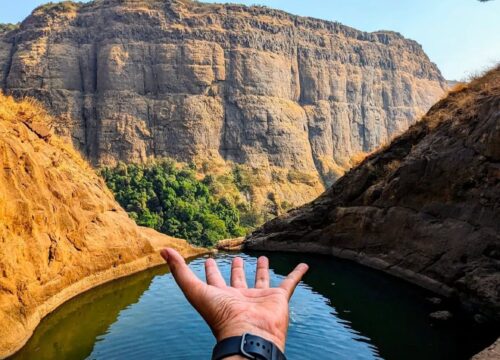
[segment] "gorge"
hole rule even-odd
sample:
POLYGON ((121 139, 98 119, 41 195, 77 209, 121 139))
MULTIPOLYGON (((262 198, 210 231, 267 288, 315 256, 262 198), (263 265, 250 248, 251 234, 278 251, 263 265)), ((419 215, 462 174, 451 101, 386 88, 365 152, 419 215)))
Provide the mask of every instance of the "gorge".
MULTIPOLYGON (((350 171, 317 199, 267 223, 246 238, 243 245, 248 249, 293 251, 329 254, 354 261, 405 279, 447 297, 456 299, 475 316, 476 321, 494 323, 498 331, 500 300, 499 252, 500 246, 500 167, 500 66, 451 93, 431 108, 423 119, 387 146, 368 157, 358 166, 350 171)), ((499 342, 491 353, 492 360, 499 351, 499 342)))
POLYGON ((109 165, 118 162, 144 162, 152 158, 169 157, 180 161, 213 162, 227 166, 232 163, 245 164, 261 179, 252 189, 252 201, 262 204, 271 192, 277 204, 285 199, 296 206, 314 198, 353 164, 352 158, 371 151, 406 129, 442 95, 447 85, 438 69, 428 58, 419 44, 396 33, 387 31, 367 33, 336 23, 291 15, 281 11, 254 6, 206 4, 188 0, 101 0, 88 3, 66 2, 38 7, 17 29, 0 34, 0 84, 4 91, 17 97, 32 96, 42 101, 58 119, 54 125, 56 133, 70 139, 81 152, 95 164, 109 165))
MULTIPOLYGON (((363 32, 338 23, 297 16, 260 6, 209 4, 188 0, 97 0, 85 3, 67 1, 39 6, 20 25, 0 26, 0 88, 5 95, 0 95, 0 346, 0 358, 11 355, 25 343, 43 318, 69 299, 100 284, 161 264, 157 249, 171 245, 188 258, 208 252, 186 242, 137 225, 124 211, 138 199, 127 199, 123 210, 95 169, 99 169, 114 190, 131 193, 127 171, 135 171, 148 186, 143 203, 159 209, 165 221, 174 202, 158 205, 155 191, 172 178, 181 184, 176 191, 204 192, 199 203, 216 205, 220 198, 208 192, 210 180, 236 175, 218 192, 231 194, 230 202, 220 210, 233 219, 235 231, 218 233, 237 236, 240 232, 236 210, 243 200, 262 212, 271 203, 274 217, 245 238, 221 243, 245 251, 297 252, 323 269, 302 285, 311 303, 322 305, 320 313, 301 313, 315 321, 321 318, 333 327, 351 319, 350 310, 361 311, 364 321, 375 315, 378 331, 347 325, 349 335, 371 360, 381 354, 405 355, 393 341, 387 341, 384 319, 377 319, 377 308, 368 316, 352 294, 367 288, 370 278, 378 285, 399 280, 322 255, 331 255, 389 273, 431 291, 417 292, 409 284, 388 286, 390 292, 410 286, 401 305, 424 339, 431 333, 438 346, 467 357, 497 338, 500 309, 500 166, 500 67, 450 91, 440 72, 416 42, 391 31, 363 32), (454 306, 453 315, 470 314, 466 324, 454 319, 437 330, 428 318, 432 293, 454 306), (364 273, 352 285, 345 280, 344 293, 335 293, 341 282, 328 269, 347 274, 364 273), (149 164, 161 164, 167 158, 176 160, 160 178, 154 165, 150 179, 143 175, 149 164), (344 295, 353 306, 329 319, 344 295), (471 330, 478 339, 460 340, 471 330), (494 327, 484 336, 480 330, 484 326, 494 327)), ((55 355, 61 338, 73 336, 66 350, 89 356, 100 335, 116 323, 119 338, 122 309, 141 307, 141 295, 159 294, 152 271, 82 296, 86 311, 97 311, 104 324, 90 328, 92 335, 78 348, 80 332, 66 333, 64 326, 50 335, 51 317, 18 358, 31 358, 52 334, 55 342, 43 345, 47 354, 55 355), (94 299, 116 302, 108 314, 88 307, 94 299)), ((209 219, 216 225, 223 221, 207 211, 197 230, 201 240, 209 219)), ((375 289, 363 295, 397 305, 397 299, 375 289)), ((51 319, 84 316, 69 305, 51 319)), ((297 254, 274 254, 281 262, 281 273, 297 254)), ((494 358, 500 351, 498 342, 477 359, 494 358)), ((397 325, 388 332, 395 337, 406 322, 393 319, 397 325)), ((430 348, 412 355, 439 354, 430 348)), ((178 324, 186 323, 181 303, 178 324)), ((172 214, 200 213, 187 205, 187 211, 172 214)), ((220 254, 218 260, 225 262, 230 255, 220 254)), ((410 342, 420 338, 408 331, 410 342)), ((392 309, 379 312, 389 318, 392 309)), ((181 198, 183 206, 191 198, 181 198)))

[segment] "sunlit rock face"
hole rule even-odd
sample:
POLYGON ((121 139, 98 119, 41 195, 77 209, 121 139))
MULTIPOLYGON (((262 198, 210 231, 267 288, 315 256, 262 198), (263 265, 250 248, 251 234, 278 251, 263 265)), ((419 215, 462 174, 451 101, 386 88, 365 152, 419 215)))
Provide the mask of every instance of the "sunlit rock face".
POLYGON ((118 161, 141 162, 151 158, 166 156, 188 161, 203 158, 211 158, 245 164, 271 174, 275 169, 299 171, 315 179, 306 186, 299 180, 282 195, 304 201, 323 191, 325 183, 329 183, 350 167, 352 155, 370 151, 406 129, 444 93, 445 82, 436 66, 431 63, 419 44, 392 32, 365 33, 337 23, 295 16, 269 8, 206 4, 184 0, 160 1, 102 0, 84 4, 66 4, 41 7, 23 22, 20 29, 0 35, 0 80, 5 90, 17 96, 28 95, 37 97, 47 104, 61 119, 56 125, 57 132, 72 139, 75 145, 95 164, 112 164, 118 161))
POLYGON ((185 240, 177 239, 137 225, 118 204, 100 176, 95 173, 84 159, 68 143, 52 133, 53 118, 47 115, 44 109, 30 101, 17 102, 0 94, 0 325, 0 360, 19 349, 31 335, 34 329, 43 318, 61 304, 74 296, 102 283, 163 263, 158 253, 159 248, 167 246, 176 248, 186 257, 201 253, 206 250, 191 247, 185 240))

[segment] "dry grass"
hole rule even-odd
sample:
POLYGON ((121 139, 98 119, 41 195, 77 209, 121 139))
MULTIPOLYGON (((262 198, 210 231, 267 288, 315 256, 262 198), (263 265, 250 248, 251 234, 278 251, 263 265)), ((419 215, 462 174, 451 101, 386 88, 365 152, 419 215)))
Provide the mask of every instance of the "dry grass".
POLYGON ((43 108, 39 102, 31 98, 27 98, 21 101, 16 101, 13 97, 4 95, 0 93, 0 119, 5 121, 16 122, 20 121, 27 122, 41 122, 46 124, 50 124, 51 120, 49 115, 43 108))
POLYGON ((72 145, 61 139, 52 133, 53 117, 46 111, 41 103, 32 98, 27 98, 17 101, 11 96, 6 96, 0 92, 0 121, 7 121, 13 123, 20 122, 24 124, 31 130, 35 129, 35 132, 40 131, 48 134, 44 139, 65 154, 72 160, 86 169, 92 169, 87 161, 74 149, 72 145))
POLYGON ((459 84, 455 84, 452 88, 448 90, 447 94, 449 95, 450 94, 459 92, 464 90, 468 88, 468 84, 466 83, 457 83, 459 84))
POLYGON ((500 66, 497 67, 487 72, 481 76, 474 78, 467 84, 458 84, 448 92, 447 96, 432 107, 422 120, 430 129, 434 128, 445 121, 452 119, 467 118, 471 118, 476 114, 479 104, 478 100, 485 97, 500 97, 500 66))
POLYGON ((292 169, 288 172, 288 176, 287 176, 289 181, 295 184, 300 183, 306 184, 312 186, 317 182, 317 177, 312 173, 292 169))
MULTIPOLYGON (((354 167, 358 166, 370 153, 361 151, 352 155, 350 159, 351 166, 354 167)), ((383 146, 382 144, 381 146, 383 146)))

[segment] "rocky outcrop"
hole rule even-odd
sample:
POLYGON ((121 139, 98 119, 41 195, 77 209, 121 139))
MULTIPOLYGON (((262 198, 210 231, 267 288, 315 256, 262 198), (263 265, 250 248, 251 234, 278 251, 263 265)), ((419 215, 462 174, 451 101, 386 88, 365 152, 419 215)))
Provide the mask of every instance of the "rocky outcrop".
POLYGON ((42 318, 62 303, 80 293, 100 284, 161 263, 161 259, 156 250, 166 245, 177 248, 185 256, 195 255, 204 250, 190 247, 184 240, 174 239, 151 230, 138 227, 118 205, 104 183, 74 149, 50 132, 51 120, 37 105, 27 101, 19 103, 0 94, 0 324, 0 359, 22 347, 42 318))
POLYGON ((478 354, 473 357, 472 360, 496 360, 500 359, 500 337, 496 342, 478 354))
POLYGON ((464 86, 433 106, 424 118, 385 148, 370 156, 339 180, 316 200, 269 222, 246 238, 245 247, 253 249, 301 251, 325 253, 352 260, 406 279, 444 295, 455 297, 475 314, 478 321, 500 322, 500 68, 498 68, 464 86))
POLYGON ((282 170, 303 174, 297 181, 285 181, 280 187, 283 197, 296 204, 324 191, 323 182, 330 183, 351 166, 351 156, 371 151, 395 135, 405 130, 442 95, 446 83, 436 66, 430 62, 419 44, 392 32, 365 33, 337 23, 295 16, 265 7, 207 4, 184 0, 98 0, 85 4, 69 3, 41 6, 16 29, 0 39, 0 82, 6 92, 19 96, 30 95, 42 100, 60 118, 55 125, 57 133, 72 138, 75 145, 95 164, 111 164, 117 161, 141 162, 154 157, 169 157, 184 161, 214 158, 245 164, 263 170, 273 182, 282 170))

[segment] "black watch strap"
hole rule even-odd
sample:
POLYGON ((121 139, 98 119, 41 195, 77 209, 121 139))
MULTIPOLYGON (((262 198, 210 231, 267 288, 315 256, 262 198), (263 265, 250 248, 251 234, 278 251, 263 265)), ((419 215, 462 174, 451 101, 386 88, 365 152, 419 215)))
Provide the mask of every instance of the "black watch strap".
POLYGON ((261 337, 247 333, 246 333, 241 336, 229 337, 217 343, 213 350, 212 356, 212 360, 221 360, 227 357, 235 355, 241 355, 248 359, 263 360, 286 360, 285 356, 275 344, 261 337))

